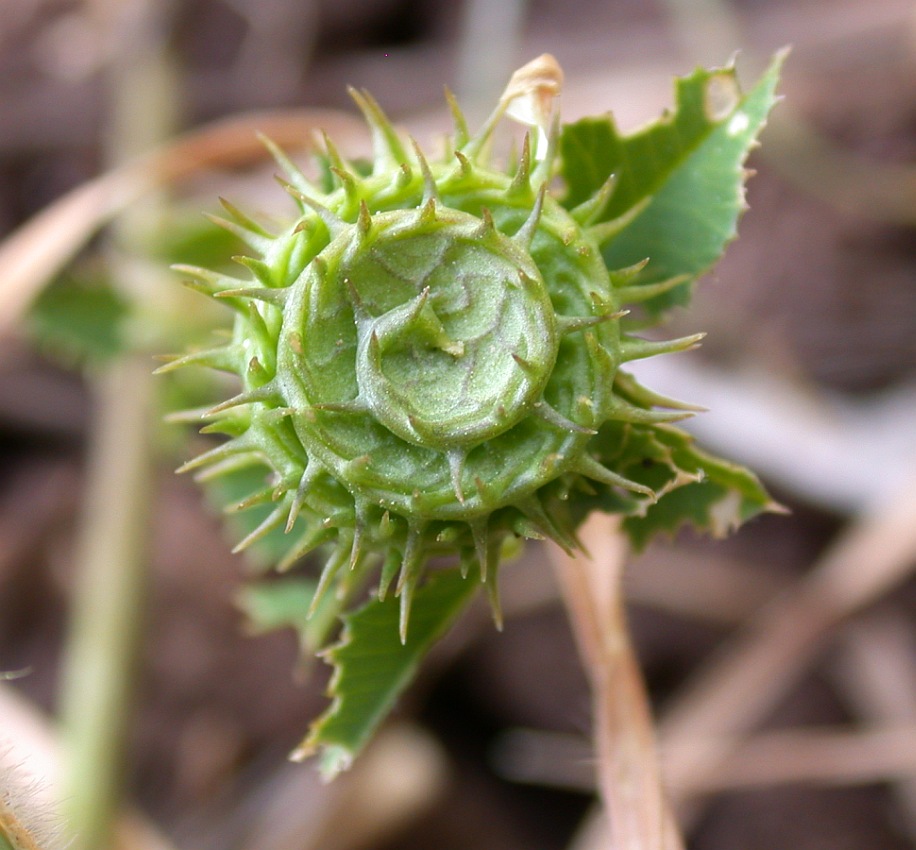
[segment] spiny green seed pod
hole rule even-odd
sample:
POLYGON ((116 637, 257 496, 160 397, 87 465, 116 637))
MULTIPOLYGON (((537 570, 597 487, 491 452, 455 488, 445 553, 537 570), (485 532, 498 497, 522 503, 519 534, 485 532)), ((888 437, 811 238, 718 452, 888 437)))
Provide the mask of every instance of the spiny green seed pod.
POLYGON ((604 493, 636 510, 656 494, 616 469, 606 439, 626 439, 628 425, 652 426, 684 417, 674 403, 647 392, 618 370, 626 361, 694 346, 699 336, 659 343, 632 337, 619 324, 628 304, 665 288, 627 286, 636 270, 608 271, 601 256, 601 242, 617 231, 619 222, 592 223, 605 206, 613 185, 568 212, 547 191, 554 172, 554 132, 544 145, 526 139, 508 171, 490 165, 487 149, 492 130, 516 98, 510 90, 483 128, 472 137, 454 101, 455 133, 446 156, 429 160, 415 143, 405 144, 368 93, 352 93, 372 131, 375 158, 369 170, 348 162, 326 138, 326 185, 318 186, 276 150, 299 214, 282 233, 273 235, 228 204, 231 220, 223 223, 248 243, 256 257, 241 259, 252 275, 248 281, 186 267, 200 289, 230 305, 237 313, 231 341, 215 349, 185 355, 168 365, 201 364, 238 374, 243 392, 208 411, 206 431, 224 433, 231 439, 185 465, 214 474, 252 464, 265 465, 272 473, 268 482, 236 507, 272 503, 270 515, 238 548, 283 525, 291 541, 282 569, 323 544, 330 552, 315 599, 334 583, 345 592, 381 561, 380 595, 384 597, 394 579, 401 602, 401 633, 405 635, 412 596, 431 556, 457 556, 465 571, 476 563, 497 609, 495 575, 503 545, 508 539, 547 537, 574 549, 576 524, 604 493))

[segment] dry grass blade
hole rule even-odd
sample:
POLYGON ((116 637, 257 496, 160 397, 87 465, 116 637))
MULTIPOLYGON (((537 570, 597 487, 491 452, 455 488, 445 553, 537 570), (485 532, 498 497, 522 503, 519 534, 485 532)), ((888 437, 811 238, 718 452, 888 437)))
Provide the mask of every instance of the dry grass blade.
MULTIPOLYGON (((817 727, 765 732, 746 739, 721 762, 714 775, 691 777, 688 781, 691 792, 697 794, 747 788, 799 783, 837 786, 875 783, 891 780, 911 780, 916 774, 916 723, 877 724, 867 729, 817 727)), ((505 744, 506 754, 501 763, 502 772, 514 781, 580 791, 594 791, 595 783, 590 768, 590 751, 587 742, 581 737, 544 731, 516 730, 505 744)))
POLYGON ((691 792, 697 794, 744 788, 796 783, 812 783, 831 785, 866 784, 904 777, 912 777, 916 772, 916 725, 855 731, 820 729, 798 729, 761 734, 746 740, 720 764, 715 773, 694 775, 687 781, 691 792))
POLYGON ((282 147, 293 148, 311 144, 314 131, 324 129, 344 144, 363 135, 362 123, 345 113, 329 110, 313 110, 254 113, 220 121, 189 133, 150 153, 102 175, 76 188, 27 222, 0 243, 0 337, 17 325, 24 311, 41 289, 76 253, 96 231, 149 191, 178 182, 204 169, 219 166, 238 166, 265 158, 268 154, 257 134, 266 135, 282 147))
POLYGON ((907 465, 900 460, 912 455, 914 448, 912 422, 916 414, 916 394, 908 384, 871 396, 866 404, 830 393, 769 369, 743 367, 736 371, 669 358, 667 362, 641 361, 637 376, 662 392, 700 400, 711 412, 692 421, 690 429, 702 444, 724 456, 738 458, 771 483, 797 497, 843 515, 856 514, 879 502, 889 489, 906 486, 907 465))
POLYGON ((747 731, 756 725, 806 669, 838 623, 872 602, 912 572, 916 558, 916 487, 911 486, 889 498, 885 505, 855 522, 818 562, 808 576, 755 616, 674 703, 661 723, 661 737, 666 755, 666 774, 674 794, 682 802, 691 796, 691 789, 710 783, 717 769, 747 731))
POLYGON ((682 845, 663 794, 656 756, 652 719, 637 660, 628 636, 623 605, 622 572, 628 548, 619 528, 619 519, 596 513, 581 529, 583 544, 595 557, 571 556, 552 546, 551 555, 577 643, 592 688, 594 734, 598 764, 598 785, 607 810, 613 850, 678 850, 682 845))
MULTIPOLYGON (((851 706, 865 722, 877 724, 916 724, 916 634, 913 622, 902 612, 896 614, 883 611, 846 628, 843 634, 843 651, 837 666, 837 678, 851 706)), ((916 846, 916 766, 911 766, 910 774, 896 783, 894 791, 904 819, 903 824, 916 846)), ((916 756, 911 764, 916 765, 916 756)))

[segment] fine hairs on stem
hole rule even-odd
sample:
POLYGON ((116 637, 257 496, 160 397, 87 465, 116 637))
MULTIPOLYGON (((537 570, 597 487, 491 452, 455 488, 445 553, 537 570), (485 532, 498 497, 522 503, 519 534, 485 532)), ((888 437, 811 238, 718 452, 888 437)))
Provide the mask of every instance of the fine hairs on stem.
POLYGON ((19 759, 16 752, 8 742, 0 741, 0 775, 4 779, 0 789, 0 850, 62 850, 63 846, 60 829, 41 791, 40 782, 29 774, 19 759))

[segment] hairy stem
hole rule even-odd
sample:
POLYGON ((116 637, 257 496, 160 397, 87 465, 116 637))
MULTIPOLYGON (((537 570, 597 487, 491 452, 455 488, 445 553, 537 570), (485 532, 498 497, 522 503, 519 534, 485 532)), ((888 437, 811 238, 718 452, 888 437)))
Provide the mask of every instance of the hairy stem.
MULTIPOLYGON (((0 680, 0 716, 3 720, 2 732, 7 740, 0 752, 0 800, 7 810, 0 820, 5 825, 12 818, 27 829, 36 846, 44 850, 59 850, 64 846, 71 847, 61 829, 57 814, 62 796, 62 755, 57 731, 36 706, 4 682, 0 680)), ((120 809, 115 827, 114 850, 177 850, 141 814, 129 809, 120 809)), ((14 843, 14 850, 22 850, 14 843)))
POLYGON ((40 845, 35 841, 27 827, 17 818, 12 808, 4 798, 0 795, 0 850, 41 850, 40 845))
POLYGON ((582 539, 595 557, 571 557, 552 546, 551 557, 585 669, 592 687, 595 748, 598 759, 598 783, 610 824, 610 850, 679 850, 683 848, 662 789, 657 760, 651 714, 640 671, 627 630, 622 593, 622 574, 627 548, 619 527, 619 518, 595 514, 582 529, 582 539))

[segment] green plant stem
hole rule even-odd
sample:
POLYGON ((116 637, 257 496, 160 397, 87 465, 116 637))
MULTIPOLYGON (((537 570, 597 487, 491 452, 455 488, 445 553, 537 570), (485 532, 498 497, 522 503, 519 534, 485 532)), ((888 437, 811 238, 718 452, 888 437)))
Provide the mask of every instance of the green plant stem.
POLYGON ((70 850, 102 850, 110 845, 113 815, 120 799, 121 759, 135 653, 141 626, 146 580, 146 543, 150 496, 150 436, 155 414, 152 408, 153 389, 148 357, 128 354, 113 364, 98 382, 98 420, 89 462, 88 500, 78 568, 79 572, 62 690, 62 721, 68 756, 64 787, 65 812, 74 839, 70 850))
MULTIPOLYGON (((114 818, 122 796, 122 773, 137 646, 144 617, 147 577, 147 534, 151 502, 152 433, 157 417, 150 357, 142 352, 146 331, 140 321, 156 302, 156 290, 162 280, 145 275, 139 264, 120 258, 142 256, 160 224, 161 204, 153 203, 130 211, 117 222, 108 258, 123 293, 132 304, 135 323, 122 328, 128 347, 95 382, 97 419, 90 449, 86 508, 77 565, 78 571, 62 686, 61 713, 65 746, 63 797, 71 850, 108 850, 113 844, 114 818)), ((163 48, 170 6, 143 0, 98 6, 100 29, 112 47, 107 147, 109 160, 115 165, 158 143, 170 134, 173 124, 175 82, 167 52, 163 48)))

